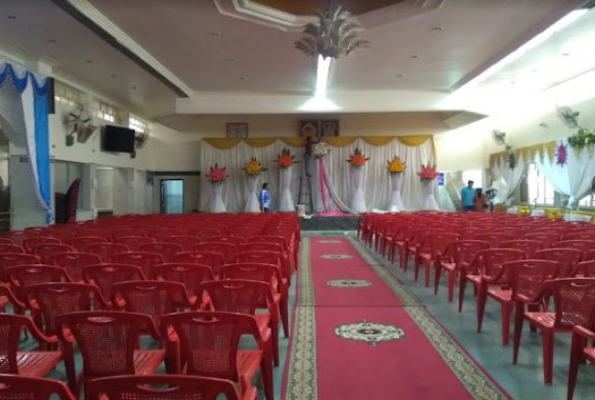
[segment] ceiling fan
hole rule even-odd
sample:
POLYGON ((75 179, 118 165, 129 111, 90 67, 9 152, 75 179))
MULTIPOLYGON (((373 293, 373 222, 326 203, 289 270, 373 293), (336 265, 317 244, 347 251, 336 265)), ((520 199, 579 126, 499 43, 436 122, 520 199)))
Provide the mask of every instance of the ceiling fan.
POLYGON ((72 112, 68 113, 66 117, 66 124, 72 127, 72 130, 67 134, 66 143, 69 147, 74 144, 74 134, 76 134, 77 140, 80 143, 85 143, 93 134, 97 130, 96 126, 90 123, 92 120, 91 116, 82 108, 80 108, 78 113, 72 112))

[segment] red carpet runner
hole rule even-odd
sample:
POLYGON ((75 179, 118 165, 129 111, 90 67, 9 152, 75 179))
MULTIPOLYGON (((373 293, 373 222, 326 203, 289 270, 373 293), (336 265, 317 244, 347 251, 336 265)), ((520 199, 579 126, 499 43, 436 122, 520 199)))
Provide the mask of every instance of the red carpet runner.
POLYGON ((303 239, 302 263, 299 270, 298 303, 295 314, 295 325, 287 368, 284 397, 288 400, 342 400, 355 399, 378 400, 396 399, 403 400, 431 399, 450 400, 469 400, 473 399, 498 400, 510 399, 434 320, 404 286, 363 250, 360 243, 346 237, 314 237, 303 239))

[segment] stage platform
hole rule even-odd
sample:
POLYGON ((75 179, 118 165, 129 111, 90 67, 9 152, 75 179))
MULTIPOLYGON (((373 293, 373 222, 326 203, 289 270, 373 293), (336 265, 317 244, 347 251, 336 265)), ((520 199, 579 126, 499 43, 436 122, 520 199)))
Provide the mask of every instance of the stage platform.
POLYGON ((357 229, 358 216, 315 216, 309 219, 300 218, 300 226, 302 231, 352 231, 357 229))

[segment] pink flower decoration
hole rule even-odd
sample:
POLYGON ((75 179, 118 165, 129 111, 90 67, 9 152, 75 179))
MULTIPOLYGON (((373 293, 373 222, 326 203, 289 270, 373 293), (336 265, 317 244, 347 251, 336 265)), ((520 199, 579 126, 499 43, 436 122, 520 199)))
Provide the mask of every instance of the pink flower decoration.
POLYGON ((210 167, 210 170, 206 177, 210 182, 217 182, 222 183, 227 177, 228 176, 225 170, 227 168, 223 167, 219 167, 217 163, 215 163, 214 167, 210 167))
POLYGON ((567 163, 568 159, 568 153, 567 146, 562 143, 560 143, 556 150, 556 161, 557 165, 563 166, 567 163))

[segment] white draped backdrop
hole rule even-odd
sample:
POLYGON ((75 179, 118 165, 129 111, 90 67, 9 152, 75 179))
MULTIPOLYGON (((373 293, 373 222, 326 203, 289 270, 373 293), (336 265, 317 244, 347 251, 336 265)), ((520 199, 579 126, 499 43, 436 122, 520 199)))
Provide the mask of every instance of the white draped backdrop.
POLYGON ((522 154, 517 157, 515 168, 510 168, 508 160, 499 159, 492 168, 492 176, 494 182, 499 181, 502 183, 497 186, 492 186, 498 189, 497 198, 506 203, 514 194, 516 190, 526 173, 528 162, 522 154))
MULTIPOLYGON (((354 189, 350 165, 346 162, 355 149, 359 148, 365 156, 371 158, 363 167, 363 189, 365 204, 368 211, 375 209, 386 210, 390 208, 392 191, 390 181, 391 177, 387 170, 387 162, 397 155, 406 162, 407 168, 402 174, 401 194, 404 210, 419 210, 423 208, 424 200, 424 187, 417 174, 421 169, 422 164, 436 164, 432 140, 428 139, 418 146, 406 146, 396 137, 383 146, 377 146, 367 143, 363 138, 357 138, 349 146, 331 146, 331 152, 324 157, 324 171, 320 170, 319 159, 313 158, 312 184, 316 212, 329 211, 340 211, 349 212, 354 189), (321 193, 321 178, 323 174, 330 188, 325 192, 327 210, 324 210, 321 193)), ((254 156, 267 170, 258 176, 257 191, 263 183, 268 181, 273 210, 279 210, 281 193, 280 178, 280 170, 275 161, 283 148, 288 148, 300 163, 293 166, 289 188, 294 204, 300 203, 298 197, 300 177, 304 174, 304 147, 290 146, 282 140, 276 140, 272 144, 262 147, 252 147, 245 141, 239 141, 237 145, 226 149, 218 149, 206 141, 202 141, 200 153, 200 163, 201 171, 206 171, 217 162, 219 166, 224 166, 229 176, 222 188, 222 198, 228 212, 239 212, 245 209, 247 198, 246 178, 242 167, 254 156)), ((201 182, 200 211, 210 210, 211 186, 204 176, 201 182)))

